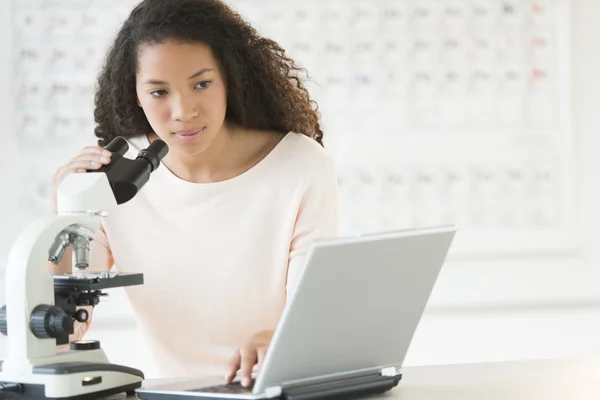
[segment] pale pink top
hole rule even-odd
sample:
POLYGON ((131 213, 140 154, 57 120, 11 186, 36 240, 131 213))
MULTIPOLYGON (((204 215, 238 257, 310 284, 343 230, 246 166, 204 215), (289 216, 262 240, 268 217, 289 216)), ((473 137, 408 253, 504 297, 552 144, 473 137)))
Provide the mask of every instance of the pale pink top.
MULTIPOLYGON (((135 315, 159 369, 158 375, 163 377, 224 374, 226 363, 238 347, 252 335, 262 330, 275 328, 287 298, 294 289, 303 265, 303 258, 310 243, 317 239, 335 237, 338 233, 338 198, 335 167, 331 156, 314 140, 298 133, 288 133, 266 157, 249 170, 229 180, 212 183, 190 183, 179 178, 162 164, 151 176, 149 181, 132 200, 119 206, 103 222, 103 229, 93 243, 91 269, 107 270, 114 266, 119 272, 144 273, 144 285, 125 288, 135 315)), ((148 146, 147 137, 130 139, 128 158, 135 158, 139 150, 148 146)))

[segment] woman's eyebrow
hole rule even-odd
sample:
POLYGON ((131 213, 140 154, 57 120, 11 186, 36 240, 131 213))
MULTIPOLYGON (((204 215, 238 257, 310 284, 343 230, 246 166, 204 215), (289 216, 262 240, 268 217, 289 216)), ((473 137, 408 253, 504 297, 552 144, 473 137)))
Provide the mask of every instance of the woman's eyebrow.
POLYGON ((201 75, 205 73, 206 72, 212 71, 212 68, 204 68, 191 75, 188 79, 190 80, 196 78, 201 75))
MULTIPOLYGON (((196 78, 201 75, 207 72, 212 71, 212 68, 204 68, 191 75, 188 79, 190 80, 196 78)), ((168 83, 167 82, 159 80, 153 79, 149 79, 144 81, 144 84, 157 85, 165 85, 168 83)))

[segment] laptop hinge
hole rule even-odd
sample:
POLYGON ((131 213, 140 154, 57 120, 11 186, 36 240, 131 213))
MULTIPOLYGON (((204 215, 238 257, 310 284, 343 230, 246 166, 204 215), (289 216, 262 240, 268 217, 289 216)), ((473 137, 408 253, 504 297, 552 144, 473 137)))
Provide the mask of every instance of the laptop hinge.
POLYGON ((400 373, 396 368, 396 367, 391 366, 393 367, 386 367, 381 369, 380 374, 381 376, 388 377, 394 377, 400 374, 400 373))
POLYGON ((282 394, 282 387, 280 386, 272 386, 274 387, 269 387, 265 389, 264 393, 267 399, 268 398, 279 398, 282 394))

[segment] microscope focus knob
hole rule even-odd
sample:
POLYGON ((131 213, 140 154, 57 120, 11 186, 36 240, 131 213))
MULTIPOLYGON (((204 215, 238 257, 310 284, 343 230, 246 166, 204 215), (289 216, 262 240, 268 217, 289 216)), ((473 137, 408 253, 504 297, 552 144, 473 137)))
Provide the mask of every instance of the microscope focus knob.
POLYGON ((66 333, 72 333, 74 328, 74 319, 59 307, 47 305, 38 305, 33 311, 30 318, 30 328, 34 335, 39 338, 55 338, 60 335, 66 333))

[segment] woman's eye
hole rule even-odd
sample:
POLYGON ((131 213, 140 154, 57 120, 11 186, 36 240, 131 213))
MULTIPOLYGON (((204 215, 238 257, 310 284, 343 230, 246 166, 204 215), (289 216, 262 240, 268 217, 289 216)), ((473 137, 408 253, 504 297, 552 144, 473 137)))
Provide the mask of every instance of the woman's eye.
POLYGON ((151 91, 150 94, 155 97, 161 97, 167 94, 167 91, 165 90, 154 90, 156 91, 151 91))
POLYGON ((204 81, 197 83, 195 87, 198 88, 204 89, 208 87, 210 85, 211 81, 204 81))

